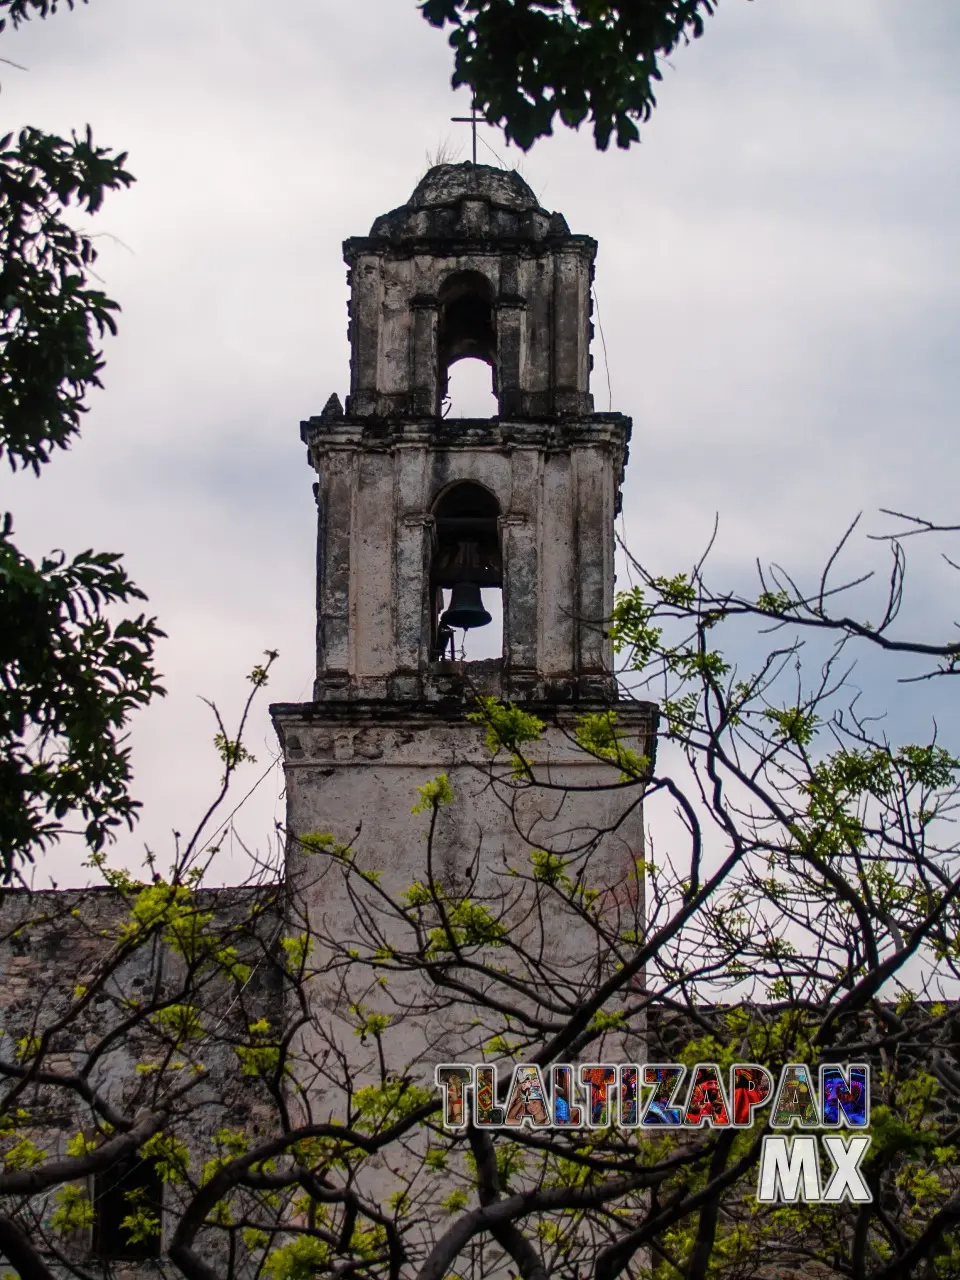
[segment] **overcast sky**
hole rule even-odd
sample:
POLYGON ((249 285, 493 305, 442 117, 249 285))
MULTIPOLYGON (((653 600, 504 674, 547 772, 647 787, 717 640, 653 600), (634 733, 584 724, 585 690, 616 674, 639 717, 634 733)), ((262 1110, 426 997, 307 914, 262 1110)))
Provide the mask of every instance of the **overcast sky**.
MULTIPOLYGON (((159 653, 170 695, 139 716, 134 734, 136 789, 146 814, 123 855, 133 865, 144 840, 165 856, 172 827, 187 832, 219 779, 203 694, 234 714, 246 692, 243 677, 267 646, 280 649, 270 700, 308 699, 313 676, 315 511, 299 423, 349 387, 342 239, 367 232, 375 216, 404 202, 445 137, 468 159, 468 131, 447 121, 469 104, 448 88, 453 55, 410 0, 293 0, 268 8, 248 0, 94 0, 86 7, 3 34, 0 53, 29 69, 1 68, 3 129, 29 124, 61 132, 91 124, 97 142, 127 151, 136 186, 111 198, 95 221, 104 289, 122 304, 120 336, 108 343, 104 391, 94 395, 79 443, 33 477, 1 475, 0 504, 13 510, 21 545, 35 557, 52 548, 119 550, 169 636, 159 653)), ((599 241, 596 286, 614 407, 635 419, 624 505, 627 538, 639 557, 665 573, 688 567, 721 517, 712 580, 745 580, 757 555, 812 574, 858 509, 872 531, 890 527, 876 512, 885 505, 956 521, 960 297, 960 7, 952 0, 724 0, 702 39, 674 56, 640 148, 597 154, 588 131, 543 140, 525 157, 487 128, 480 158, 520 169, 544 204, 599 241)), ((946 570, 917 556, 913 605, 922 620, 951 618, 946 570)), ((241 831, 261 846, 283 808, 276 770, 247 805, 241 831)), ((277 750, 263 699, 250 742, 260 764, 246 767, 237 797, 257 780, 277 750)), ((84 880, 77 855, 65 849, 43 865, 64 884, 84 880)), ((946 689, 896 708, 910 732, 946 689)), ((608 408, 603 350, 594 341, 596 408, 608 408)))

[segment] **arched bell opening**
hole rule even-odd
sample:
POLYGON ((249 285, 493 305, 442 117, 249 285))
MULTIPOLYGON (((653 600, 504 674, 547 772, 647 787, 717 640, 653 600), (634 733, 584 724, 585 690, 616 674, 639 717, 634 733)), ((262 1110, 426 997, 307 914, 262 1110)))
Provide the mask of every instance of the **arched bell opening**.
POLYGON ((492 384, 491 371, 487 364, 478 358, 468 358, 464 357, 452 364, 448 370, 446 388, 441 408, 443 417, 453 419, 494 419, 499 413, 499 403, 492 384))
POLYGON ((494 494, 476 482, 463 481, 446 488, 433 505, 434 535, 430 571, 431 628, 431 655, 434 660, 460 659, 470 661, 503 656, 502 606, 503 564, 499 526, 500 506, 494 494))
MULTIPOLYGON (((450 408, 450 370, 455 363, 462 360, 482 361, 490 367, 492 396, 498 396, 496 312, 494 305, 495 295, 493 285, 479 272, 466 270, 453 273, 443 282, 437 294, 438 312, 437 349, 438 361, 438 414, 446 416, 450 408)), ((475 416, 457 413, 453 416, 475 416)))

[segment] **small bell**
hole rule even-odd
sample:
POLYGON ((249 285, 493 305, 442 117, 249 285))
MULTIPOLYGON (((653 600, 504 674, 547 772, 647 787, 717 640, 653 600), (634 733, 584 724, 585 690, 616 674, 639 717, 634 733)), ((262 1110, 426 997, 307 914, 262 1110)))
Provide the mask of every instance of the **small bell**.
POLYGON ((480 587, 474 583, 465 581, 455 583, 452 588, 449 608, 441 616, 439 625, 451 628, 468 629, 488 625, 493 619, 483 605, 480 587))

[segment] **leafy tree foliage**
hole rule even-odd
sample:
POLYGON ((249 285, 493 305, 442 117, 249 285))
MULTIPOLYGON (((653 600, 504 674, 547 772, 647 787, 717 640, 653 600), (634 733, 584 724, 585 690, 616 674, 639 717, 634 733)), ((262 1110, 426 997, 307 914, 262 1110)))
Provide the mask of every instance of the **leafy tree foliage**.
MULTIPOLYGON (((875 734, 847 678, 854 648, 894 639, 885 620, 870 628, 831 586, 776 601, 768 573, 757 601, 708 590, 703 571, 656 576, 633 564, 637 586, 619 596, 612 624, 630 682, 657 691, 663 715, 657 755, 626 740, 615 709, 571 718, 568 746, 603 765, 602 789, 644 809, 655 839, 617 876, 600 854, 623 809, 604 822, 555 843, 537 813, 565 809, 568 787, 541 741, 545 721, 517 707, 478 697, 473 718, 490 751, 485 792, 530 839, 526 853, 449 858, 463 773, 426 778, 410 800, 417 828, 407 858, 386 870, 347 814, 330 814, 335 830, 289 836, 285 865, 260 863, 247 890, 203 890, 212 808, 165 875, 143 882, 94 855, 113 893, 91 902, 49 894, 10 894, 0 905, 0 963, 15 977, 18 948, 44 948, 47 934, 85 944, 84 972, 48 971, 41 997, 7 1007, 0 1049, 0 1247, 25 1277, 51 1280, 60 1264, 86 1274, 92 1215, 84 1177, 132 1154, 154 1163, 165 1183, 165 1265, 191 1280, 295 1280, 348 1274, 378 1280, 439 1280, 504 1274, 584 1280, 714 1280, 810 1275, 830 1280, 950 1279, 960 1270, 959 882, 954 816, 960 785, 960 756, 950 740, 895 742, 875 734), (432 1075, 435 1033, 456 1037, 459 1059, 498 1065, 502 1105, 512 1063, 639 1061, 785 1064, 868 1060, 873 1066, 870 1151, 863 1167, 873 1204, 757 1204, 755 1187, 766 1113, 753 1129, 444 1129, 432 1075), (841 627, 835 651, 804 668, 802 599, 841 627), (743 659, 774 624, 781 642, 748 664, 743 659), (681 819, 670 836, 660 836, 665 808, 681 819), (66 1139, 49 1121, 70 1116, 66 1139)), ((247 757, 242 736, 218 722, 215 743, 226 772, 216 805, 247 757)), ((156 1238, 157 1218, 132 1198, 124 1229, 156 1238)), ((901 638, 907 657, 930 655, 926 641, 901 638)), ((266 682, 272 657, 250 675, 254 695, 266 682)))
POLYGON ((660 65, 678 45, 703 34, 705 18, 713 14, 717 0, 627 0, 623 3, 607 3, 602 0, 420 0, 424 17, 435 27, 452 27, 450 43, 456 57, 452 86, 470 85, 478 106, 490 123, 503 126, 506 136, 526 151, 540 137, 551 134, 555 116, 566 126, 577 128, 586 120, 592 125, 597 146, 604 151, 613 135, 619 147, 627 148, 640 137, 636 122, 648 120, 655 104, 654 83, 662 79, 660 65))
POLYGON ((0 644, 0 753, 0 861, 8 881, 20 859, 30 861, 59 834, 68 813, 82 814, 88 846, 97 850, 121 822, 131 826, 139 805, 128 793, 130 774, 129 749, 122 743, 129 712, 160 691, 150 659, 155 639, 163 633, 144 614, 112 621, 106 612, 111 604, 144 598, 122 569, 118 555, 86 551, 67 561, 59 551, 35 564, 17 550, 12 541, 12 521, 7 514, 0 537, 0 607, 6 624, 0 644))
MULTIPOLYGON (((86 551, 69 559, 59 550, 35 563, 15 545, 12 515, 6 513, 0 527, 0 877, 9 882, 19 866, 58 836, 68 813, 80 813, 90 848, 99 849, 120 823, 132 824, 138 805, 129 795, 129 756, 122 742, 130 710, 162 692, 151 660, 161 630, 145 615, 115 618, 110 607, 145 598, 126 573, 117 554, 86 551)), ((64 217, 68 205, 95 214, 107 192, 128 186, 134 180, 124 167, 126 157, 95 145, 89 132, 66 139, 27 128, 0 139, 0 453, 14 471, 27 467, 38 475, 55 450, 68 448, 78 434, 88 391, 101 385, 102 356, 96 340, 114 329, 117 304, 90 283, 96 251, 90 237, 75 230, 64 217)), ((56 0, 2 0, 0 27, 56 12, 56 0)))
MULTIPOLYGON (((6 15, 0 17, 0 32, 5 29, 8 19, 12 24, 14 28, 34 15, 44 18, 51 14, 55 14, 61 0, 0 0, 0 15, 6 15)), ((67 8, 74 9, 75 0, 64 0, 67 8)))
POLYGON ((113 316, 119 305, 89 285, 89 273, 97 254, 90 238, 79 234, 61 219, 65 207, 74 202, 86 213, 97 212, 107 191, 130 185, 134 179, 123 167, 127 155, 114 155, 94 145, 89 128, 83 140, 74 135, 70 141, 32 129, 23 129, 14 148, 11 134, 0 140, 0 197, 3 211, 0 233, 3 346, 0 356, 0 456, 5 453, 11 467, 29 466, 37 475, 54 447, 66 449, 78 433, 87 389, 101 386, 102 355, 94 347, 95 335, 117 332, 113 316))

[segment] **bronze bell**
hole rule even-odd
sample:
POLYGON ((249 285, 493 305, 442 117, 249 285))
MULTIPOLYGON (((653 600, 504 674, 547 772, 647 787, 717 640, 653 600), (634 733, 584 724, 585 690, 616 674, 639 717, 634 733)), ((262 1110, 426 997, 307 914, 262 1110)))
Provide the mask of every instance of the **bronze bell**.
POLYGON ((439 625, 451 628, 469 629, 486 625, 492 622, 491 616, 482 603, 480 587, 474 583, 465 581, 455 583, 452 588, 449 608, 441 616, 439 625))

